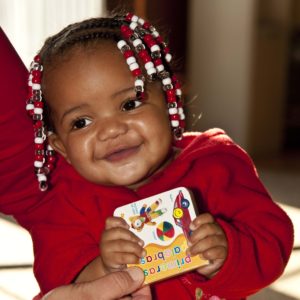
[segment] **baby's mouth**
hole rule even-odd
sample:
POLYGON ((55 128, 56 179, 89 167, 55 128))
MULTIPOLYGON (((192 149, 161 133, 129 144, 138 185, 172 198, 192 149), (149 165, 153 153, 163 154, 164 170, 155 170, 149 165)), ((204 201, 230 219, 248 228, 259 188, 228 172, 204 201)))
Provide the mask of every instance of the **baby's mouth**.
POLYGON ((133 155, 137 153, 139 149, 139 146, 135 146, 133 147, 123 148, 114 150, 106 155, 105 155, 103 159, 108 161, 111 162, 117 162, 128 158, 133 155))

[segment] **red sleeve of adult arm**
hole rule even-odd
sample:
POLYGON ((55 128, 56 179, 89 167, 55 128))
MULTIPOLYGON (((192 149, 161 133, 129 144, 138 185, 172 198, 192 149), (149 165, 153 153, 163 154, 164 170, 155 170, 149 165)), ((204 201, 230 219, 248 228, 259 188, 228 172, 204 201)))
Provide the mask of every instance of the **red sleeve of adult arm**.
POLYGON ((27 70, 18 55, 1 28, 0 29, 0 73, 1 95, 0 99, 1 103, 0 114, 0 157, 1 161, 0 166, 0 211, 7 214, 13 214, 23 212, 35 204, 39 193, 33 167, 34 152, 33 139, 33 129, 31 121, 26 113, 25 106, 27 91, 27 70))
MULTIPOLYGON (((35 258, 34 267, 34 272, 43 294, 59 286, 71 283, 87 264, 100 255, 98 244, 99 244, 101 228, 94 228, 94 221, 85 214, 84 210, 78 207, 74 203, 74 198, 81 198, 82 202, 95 201, 86 195, 86 190, 79 185, 81 184, 75 181, 73 183, 63 182, 58 183, 55 190, 48 193, 41 206, 38 209, 39 214, 43 216, 44 220, 39 222, 30 223, 30 232, 33 242, 35 258)), ((22 217, 21 223, 25 221, 27 217, 22 217)))

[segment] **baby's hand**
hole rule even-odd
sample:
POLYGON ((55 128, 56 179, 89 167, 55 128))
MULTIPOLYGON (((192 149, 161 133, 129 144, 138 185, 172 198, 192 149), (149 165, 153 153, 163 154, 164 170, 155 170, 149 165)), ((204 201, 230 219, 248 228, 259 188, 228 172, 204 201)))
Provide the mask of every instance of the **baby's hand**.
POLYGON ((204 213, 195 218, 191 223, 190 226, 192 233, 189 239, 189 247, 187 251, 187 254, 192 256, 197 255, 201 255, 202 258, 209 260, 210 264, 197 269, 199 273, 208 277, 213 277, 220 269, 223 265, 226 259, 228 250, 227 238, 223 230, 220 225, 216 223, 212 215, 207 213, 204 213))
POLYGON ((141 258, 146 255, 146 253, 142 246, 144 245, 144 242, 135 235, 129 230, 129 226, 122 218, 116 217, 109 217, 106 221, 106 226, 101 238, 100 247, 102 260, 105 267, 108 272, 119 270, 125 268, 127 263, 128 264, 138 263, 141 258))

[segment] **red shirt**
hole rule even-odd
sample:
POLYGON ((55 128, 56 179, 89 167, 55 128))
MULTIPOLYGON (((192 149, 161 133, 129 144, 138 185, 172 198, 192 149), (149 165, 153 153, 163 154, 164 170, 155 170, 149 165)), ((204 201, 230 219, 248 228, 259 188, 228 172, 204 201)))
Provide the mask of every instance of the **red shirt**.
POLYGON ((240 299, 254 293, 272 282, 282 274, 291 252, 293 241, 293 231, 291 222, 287 216, 272 200, 258 178, 251 159, 221 131, 217 129, 185 136, 178 146, 183 149, 180 155, 162 171, 154 176, 150 182, 135 191, 122 187, 108 187, 92 184, 83 179, 61 157, 52 178, 53 188, 45 193, 39 192, 32 168, 34 154, 32 125, 25 112, 24 105, 26 94, 25 69, 4 35, 0 33, 0 44, 1 80, 3 94, 0 118, 1 133, 0 148, 1 161, 0 168, 0 210, 5 213, 13 214, 23 227, 28 229, 33 238, 35 257, 34 272, 43 293, 61 285, 70 283, 89 262, 99 255, 99 241, 106 217, 111 216, 116 207, 180 186, 184 186, 192 190, 195 196, 200 212, 210 212, 225 231, 228 241, 228 257, 223 267, 213 279, 207 280, 195 272, 188 273, 153 285, 152 290, 155 299, 195 299, 195 292, 198 287, 204 292, 204 300, 213 295, 228 299, 240 299))
POLYGON ((214 295, 228 299, 240 299, 259 290, 274 281, 283 271, 291 252, 293 241, 293 232, 291 222, 285 213, 273 202, 258 178, 254 167, 249 157, 220 130, 215 129, 185 137, 180 146, 184 148, 179 156, 161 172, 155 175, 149 183, 134 191, 121 187, 107 187, 86 182, 70 166, 63 162, 58 167, 53 189, 45 194, 40 205, 28 214, 16 216, 21 224, 30 230, 34 242, 35 256, 34 272, 44 293, 55 287, 71 282, 86 264, 99 255, 99 242, 106 218, 112 215, 116 207, 177 187, 184 186, 192 191, 197 201, 199 212, 210 212, 225 231, 228 241, 228 257, 220 272, 210 281, 194 272, 161 282, 153 285, 154 299, 194 299, 195 289, 200 287, 206 295, 214 295), (36 214, 43 215, 43 221, 33 221, 36 214))

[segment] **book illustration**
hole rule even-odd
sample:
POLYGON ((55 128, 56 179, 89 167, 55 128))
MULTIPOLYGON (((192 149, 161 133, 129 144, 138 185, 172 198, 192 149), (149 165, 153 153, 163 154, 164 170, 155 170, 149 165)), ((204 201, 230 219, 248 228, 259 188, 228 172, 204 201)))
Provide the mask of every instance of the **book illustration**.
POLYGON ((187 245, 187 240, 191 232, 189 228, 190 223, 196 216, 194 207, 191 195, 186 188, 181 187, 166 192, 125 205, 116 209, 114 215, 123 218, 131 227, 129 229, 145 242, 145 248, 147 255, 140 260, 139 267, 143 269, 145 276, 145 283, 150 283, 183 273, 192 270, 208 263, 207 261, 202 259, 198 256, 191 257, 186 255, 187 245))
POLYGON ((131 225, 132 228, 138 230, 136 231, 141 231, 146 223, 146 225, 151 225, 153 226, 157 224, 152 220, 156 218, 157 218, 167 211, 166 207, 158 210, 156 210, 163 200, 159 199, 152 204, 148 207, 147 208, 147 204, 144 204, 141 209, 139 215, 135 216, 129 218, 131 225))

